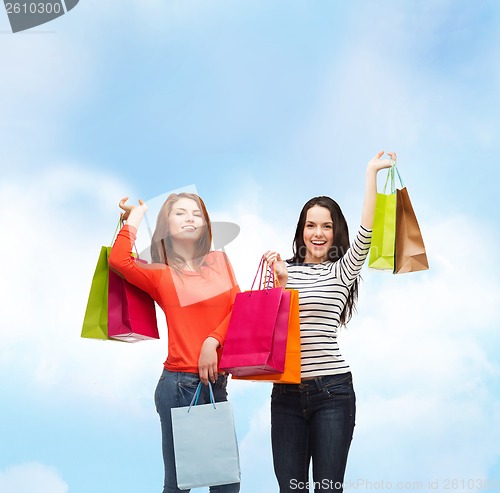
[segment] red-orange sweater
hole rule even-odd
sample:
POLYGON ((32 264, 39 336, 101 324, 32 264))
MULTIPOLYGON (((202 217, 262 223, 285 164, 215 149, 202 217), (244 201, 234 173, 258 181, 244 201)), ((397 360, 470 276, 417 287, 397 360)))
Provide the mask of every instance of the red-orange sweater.
POLYGON ((213 251, 207 255, 205 264, 200 272, 184 271, 179 275, 171 268, 162 264, 145 264, 137 263, 132 256, 132 247, 136 237, 136 228, 125 225, 118 234, 109 258, 109 266, 119 273, 128 281, 149 293, 165 313, 168 329, 168 355, 164 365, 166 370, 198 373, 198 360, 203 342, 208 336, 215 337, 223 347, 230 315, 235 296, 240 290, 235 280, 233 271, 225 252, 213 251))

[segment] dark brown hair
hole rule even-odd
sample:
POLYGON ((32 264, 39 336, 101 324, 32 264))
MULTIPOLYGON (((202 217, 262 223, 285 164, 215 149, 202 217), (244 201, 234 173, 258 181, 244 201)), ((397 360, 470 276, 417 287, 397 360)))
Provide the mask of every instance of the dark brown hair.
MULTIPOLYGON (((315 206, 320 206, 329 210, 333 225, 333 243, 328 252, 327 257, 328 261, 335 262, 343 257, 350 245, 348 226, 344 216, 340 207, 334 200, 326 196, 319 196, 311 199, 303 206, 297 225, 293 242, 293 257, 287 262, 298 264, 304 263, 307 251, 303 236, 308 210, 315 206)), ((346 304, 340 316, 340 324, 345 325, 349 322, 355 309, 355 305, 358 295, 358 279, 355 279, 350 289, 346 304)))

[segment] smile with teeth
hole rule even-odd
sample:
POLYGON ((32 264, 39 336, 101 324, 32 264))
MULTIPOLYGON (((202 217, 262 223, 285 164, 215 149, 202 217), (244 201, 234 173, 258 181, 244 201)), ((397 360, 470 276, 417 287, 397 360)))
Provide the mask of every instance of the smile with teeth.
POLYGON ((326 244, 326 241, 322 240, 312 240, 311 243, 316 246, 322 246, 326 244))
POLYGON ((184 226, 182 229, 186 231, 195 231, 196 228, 195 227, 191 225, 186 225, 188 226, 184 226))

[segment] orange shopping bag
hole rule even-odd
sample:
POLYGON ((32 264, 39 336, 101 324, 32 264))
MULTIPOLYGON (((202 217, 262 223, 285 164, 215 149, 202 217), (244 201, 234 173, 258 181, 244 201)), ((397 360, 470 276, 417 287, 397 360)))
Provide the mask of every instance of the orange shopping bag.
POLYGON ((265 381, 275 383, 284 383, 293 384, 301 382, 301 364, 300 341, 299 297, 299 291, 292 289, 285 289, 282 296, 290 295, 290 303, 288 329, 288 335, 286 347, 285 364, 283 373, 271 373, 263 375, 252 375, 241 377, 233 375, 232 378, 236 379, 258 381, 265 381))

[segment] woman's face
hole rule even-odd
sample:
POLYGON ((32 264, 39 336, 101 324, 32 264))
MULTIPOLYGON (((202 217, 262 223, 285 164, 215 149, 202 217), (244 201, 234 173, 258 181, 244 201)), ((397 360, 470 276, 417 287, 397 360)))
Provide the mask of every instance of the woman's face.
POLYGON ((334 241, 333 226, 333 222, 330 212, 327 208, 316 205, 308 209, 303 232, 303 239, 307 250, 304 261, 307 263, 320 263, 328 259, 328 252, 334 241))
POLYGON ((168 218, 168 222, 169 234, 173 241, 195 241, 199 239, 203 232, 205 224, 202 212, 195 200, 183 197, 174 203, 168 218))

